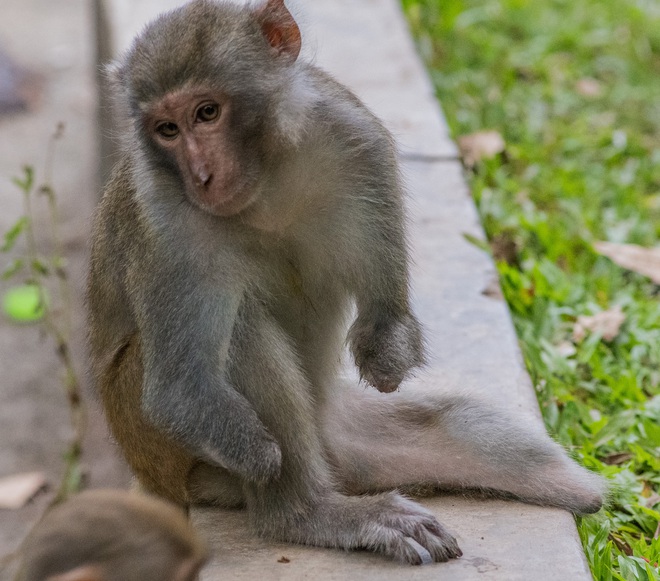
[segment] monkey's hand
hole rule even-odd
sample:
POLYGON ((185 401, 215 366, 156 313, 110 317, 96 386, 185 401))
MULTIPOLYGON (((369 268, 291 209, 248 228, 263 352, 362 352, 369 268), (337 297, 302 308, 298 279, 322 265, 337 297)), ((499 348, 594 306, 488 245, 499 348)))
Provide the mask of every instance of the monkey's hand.
POLYGON ((190 382, 186 385, 147 380, 143 397, 143 408, 148 418, 193 452, 211 463, 222 467, 253 483, 264 484, 278 477, 281 469, 281 451, 279 445, 261 421, 248 401, 230 385, 225 382, 214 386, 209 382, 190 382))
POLYGON ((351 349, 362 378, 381 392, 388 393, 396 390, 412 369, 424 363, 422 334, 419 323, 413 315, 408 314, 397 318, 388 316, 368 319, 360 315, 351 328, 349 335, 351 349))
POLYGON ((225 397, 230 396, 229 407, 223 410, 222 417, 216 417, 214 426, 209 425, 211 439, 209 447, 202 446, 210 460, 254 483, 265 484, 279 477, 281 469, 282 453, 279 445, 263 424, 247 400, 232 388, 228 388, 232 391, 224 393, 225 397))

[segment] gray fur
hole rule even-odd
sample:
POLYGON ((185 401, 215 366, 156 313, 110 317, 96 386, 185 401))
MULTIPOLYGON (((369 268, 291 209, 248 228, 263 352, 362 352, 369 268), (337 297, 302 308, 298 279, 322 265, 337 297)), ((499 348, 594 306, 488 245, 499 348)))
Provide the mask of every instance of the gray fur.
POLYGON ((362 377, 381 391, 393 391, 423 361, 422 334, 408 301, 408 254, 404 231, 403 193, 392 139, 379 121, 346 89, 311 64, 275 56, 261 34, 255 9, 198 0, 161 17, 148 26, 113 72, 116 97, 131 122, 125 138, 125 154, 105 192, 96 220, 89 289, 91 344, 95 371, 115 434, 145 487, 183 503, 204 502, 234 506, 246 504, 256 531, 267 537, 322 546, 371 549, 408 563, 422 563, 417 542, 438 562, 461 555, 455 541, 426 509, 388 490, 406 484, 497 489, 528 501, 585 511, 597 509, 601 485, 571 461, 545 434, 515 425, 515 420, 466 400, 411 401, 393 394, 375 399, 342 389, 337 380, 338 366, 347 338, 362 377), (253 203, 237 215, 218 219, 188 202, 176 166, 152 143, 141 125, 142 107, 189 83, 218 87, 237 104, 233 136, 255 195, 253 203), (406 456, 414 483, 395 464, 406 456), (572 473, 571 490, 562 490, 561 481, 572 473), (347 333, 353 304, 358 316, 347 333), (350 496, 345 493, 372 492, 373 496, 350 496), (181 458, 165 470, 169 458, 181 458), (153 449, 162 461, 150 460, 153 449))

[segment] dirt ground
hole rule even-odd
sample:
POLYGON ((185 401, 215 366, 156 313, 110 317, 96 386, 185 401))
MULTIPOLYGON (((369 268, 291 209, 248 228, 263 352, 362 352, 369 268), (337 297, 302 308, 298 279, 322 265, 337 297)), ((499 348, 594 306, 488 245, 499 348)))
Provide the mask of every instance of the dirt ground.
MULTIPOLYGON (((30 73, 21 87, 28 104, 27 111, 13 106, 0 111, 0 236, 21 214, 21 193, 11 181, 26 163, 35 166, 38 181, 43 170, 49 135, 61 121, 65 126, 64 136, 57 145, 52 182, 60 202, 63 237, 69 272, 74 289, 73 305, 74 317, 73 350, 80 375, 86 376, 84 313, 82 293, 84 285, 90 217, 99 194, 98 167, 97 107, 95 85, 95 52, 91 3, 83 0, 2 0, 0 24, 0 51, 21 67, 30 73)), ((53 343, 41 336, 36 326, 16 325, 0 314, 0 477, 23 472, 44 471, 53 487, 57 486, 64 465, 62 458, 70 432, 67 405, 61 385, 61 370, 55 357, 53 343)), ((105 424, 87 384, 86 399, 90 408, 88 434, 84 450, 84 467, 92 487, 127 487, 129 475, 106 431, 105 424)), ((17 511, 0 510, 0 556, 14 550, 52 496, 52 489, 17 511)), ((0 271, 12 257, 0 254, 0 271)), ((0 280, 0 295, 7 290, 9 283, 0 280)))

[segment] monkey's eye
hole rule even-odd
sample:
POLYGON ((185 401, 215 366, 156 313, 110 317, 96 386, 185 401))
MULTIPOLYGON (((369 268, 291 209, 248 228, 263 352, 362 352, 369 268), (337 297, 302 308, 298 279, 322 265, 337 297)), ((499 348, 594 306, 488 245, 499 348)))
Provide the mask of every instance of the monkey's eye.
POLYGON ((220 111, 219 105, 215 103, 208 103, 199 107, 196 112, 195 117, 196 122, 207 122, 215 120, 218 116, 220 111))
POLYGON ((179 128, 175 123, 171 122, 164 122, 156 125, 156 132, 161 136, 167 139, 172 139, 176 137, 179 133, 179 128))

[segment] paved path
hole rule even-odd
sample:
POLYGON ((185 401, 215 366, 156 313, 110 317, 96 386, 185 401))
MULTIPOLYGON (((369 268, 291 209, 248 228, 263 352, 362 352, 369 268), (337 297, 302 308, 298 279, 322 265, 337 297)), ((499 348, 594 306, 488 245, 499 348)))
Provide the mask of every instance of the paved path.
MULTIPOLYGON (((456 152, 426 76, 414 50, 395 0, 299 0, 307 54, 356 91, 387 123, 399 140, 404 170, 411 194, 409 207, 414 263, 413 272, 416 310, 427 327, 432 361, 427 371, 405 389, 462 390, 496 401, 540 422, 534 393, 524 370, 506 304, 481 294, 496 274, 489 257, 465 241, 464 233, 482 236, 476 212, 464 183, 456 152)), ((216 557, 201 577, 206 581, 225 579, 295 579, 462 580, 590 580, 572 517, 566 512, 509 502, 446 496, 425 502, 457 536, 465 556, 454 562, 421 568, 402 567, 366 553, 352 553, 265 543, 249 533, 243 512, 196 510, 193 518, 210 540, 216 557), (277 562, 284 555, 289 563, 277 562)), ((16 200, 10 197, 7 179, 22 162, 39 161, 44 148, 43 132, 64 115, 70 138, 58 166, 60 191, 64 192, 73 270, 80 274, 84 258, 83 246, 94 189, 92 59, 93 42, 84 0, 4 0, 0 38, 46 75, 48 96, 37 113, 3 122, 3 137, 0 143, 0 228, 19 210, 16 200), (18 30, 16 23, 31 23, 18 30)), ((56 475, 59 464, 56 456, 66 434, 65 415, 53 377, 53 363, 35 343, 30 330, 17 331, 0 322, 0 362, 2 366, 0 474, 44 467, 56 475)), ((125 48, 134 32, 156 13, 178 3, 174 0, 107 0, 105 55, 125 48)), ((10 514, 10 526, 1 514, 0 543, 14 540, 36 511, 10 514)), ((99 461, 101 482, 120 484, 126 481, 120 464, 111 459, 99 461)), ((110 458, 102 432, 93 445, 100 458, 110 458)))
MULTIPOLYGON (((23 164, 35 165, 38 179, 43 168, 48 139, 58 122, 65 122, 65 132, 56 149, 53 183, 61 203, 62 231, 75 293, 76 310, 74 348, 79 370, 84 374, 82 299, 89 221, 98 190, 96 143, 96 115, 94 33, 88 3, 84 0, 0 0, 0 44, 21 65, 40 77, 41 96, 30 111, 9 117, 0 115, 0 233, 4 233, 21 213, 21 195, 9 178, 20 175, 23 164)), ((37 328, 12 325, 0 312, 0 477, 20 472, 42 470, 54 486, 58 484, 63 466, 62 455, 69 437, 68 409, 59 379, 60 372, 51 343, 40 338, 37 328)), ((87 441, 84 465, 94 486, 128 486, 129 475, 108 441, 104 422, 94 408, 90 417, 90 436, 87 441)), ((50 496, 46 494, 37 498, 35 502, 18 511, 0 511, 0 556, 13 550, 41 513, 50 496)), ((0 253, 0 271, 9 258, 0 253)), ((0 281, 0 294, 7 288, 7 283, 0 281)), ((40 231, 48 223, 41 222, 40 231)))

